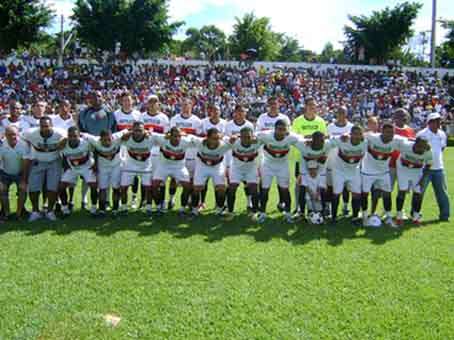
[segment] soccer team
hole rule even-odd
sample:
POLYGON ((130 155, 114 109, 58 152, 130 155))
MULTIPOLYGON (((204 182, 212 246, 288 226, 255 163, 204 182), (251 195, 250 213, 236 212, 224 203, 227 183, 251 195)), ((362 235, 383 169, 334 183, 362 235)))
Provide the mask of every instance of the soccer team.
POLYGON ((182 187, 180 215, 196 217, 205 206, 205 197, 209 178, 214 186, 217 215, 226 220, 234 219, 237 188, 243 184, 252 218, 261 224, 265 221, 270 187, 274 178, 278 188, 280 209, 288 223, 294 223, 295 219, 307 217, 313 223, 321 223, 327 218, 331 224, 336 224, 341 196, 344 203, 343 215, 347 216, 350 195, 353 223, 376 226, 378 199, 383 199, 384 223, 394 227, 401 226, 406 218, 403 208, 407 192, 412 192, 411 221, 418 225, 422 222, 421 208, 424 190, 429 180, 433 183, 440 208, 440 220, 449 220, 449 199, 447 211, 443 203, 447 198, 445 186, 438 184, 437 170, 443 170, 443 151, 446 146, 446 136, 440 127, 441 119, 436 112, 427 118, 427 127, 417 134, 405 124, 409 114, 403 109, 395 110, 392 121, 378 122, 372 117, 365 129, 348 122, 346 109, 341 106, 337 109, 336 120, 328 125, 317 114, 317 104, 313 98, 306 98, 304 113, 291 123, 288 117, 279 112, 279 101, 274 97, 268 98, 268 111, 262 114, 254 125, 246 119, 245 111, 241 104, 237 105, 230 121, 221 118, 220 108, 214 104, 210 105, 209 116, 202 120, 192 114, 192 101, 183 97, 181 112, 171 118, 160 111, 159 97, 152 95, 147 99, 147 112, 135 111, 131 93, 125 92, 120 96, 121 109, 114 112, 115 133, 109 129, 102 129, 97 133, 89 134, 97 120, 106 118, 101 111, 87 111, 77 124, 67 112, 70 103, 64 100, 60 105, 61 113, 55 116, 37 115, 14 121, 9 117, 3 118, 4 138, 0 147, 1 168, 0 175, 0 190, 4 217, 9 215, 9 189, 12 183, 17 183, 17 218, 23 216, 26 197, 30 198, 32 209, 28 220, 33 222, 45 216, 49 220, 56 220, 55 207, 59 205, 61 217, 67 217, 72 213, 74 188, 80 176, 90 190, 91 206, 90 212, 96 216, 106 216, 109 205, 114 216, 125 216, 128 212, 128 195, 130 191, 137 192, 137 181, 140 180, 142 205, 149 216, 158 216, 173 208, 177 187, 182 187), (291 213, 289 158, 293 147, 300 156, 295 168, 297 210, 291 213), (398 190, 396 199, 397 213, 393 218, 391 194, 396 182, 398 190), (46 205, 46 210, 40 208, 40 197, 46 205), (166 206, 166 185, 170 195, 166 206), (372 208, 368 209, 370 193, 372 197, 372 208))

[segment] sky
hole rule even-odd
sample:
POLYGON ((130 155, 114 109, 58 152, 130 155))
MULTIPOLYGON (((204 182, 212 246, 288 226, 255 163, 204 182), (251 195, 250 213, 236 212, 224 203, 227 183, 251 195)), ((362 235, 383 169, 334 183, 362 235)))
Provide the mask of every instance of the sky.
MULTIPOLYGON (((241 17, 246 13, 255 12, 256 16, 265 16, 270 18, 273 30, 287 34, 298 39, 301 45, 305 48, 320 52, 327 42, 331 42, 336 48, 341 47, 341 41, 344 40, 343 29, 344 25, 349 23, 347 15, 369 14, 373 11, 382 9, 387 6, 392 7, 404 1, 389 0, 253 0, 169 0, 169 12, 171 21, 179 20, 185 21, 186 25, 179 30, 177 37, 183 39, 185 30, 190 27, 200 27, 211 24, 218 26, 228 35, 232 32, 236 17, 241 17)), ((431 30, 432 0, 420 0, 423 6, 414 25, 415 32, 431 30)), ((437 0, 437 18, 454 19, 454 0, 437 0)), ((73 0, 45 0, 58 14, 62 14, 67 18, 72 14, 73 0)), ((437 33, 438 44, 443 38, 444 32, 438 24, 437 33)), ((59 24, 55 23, 53 30, 59 30, 59 24)))

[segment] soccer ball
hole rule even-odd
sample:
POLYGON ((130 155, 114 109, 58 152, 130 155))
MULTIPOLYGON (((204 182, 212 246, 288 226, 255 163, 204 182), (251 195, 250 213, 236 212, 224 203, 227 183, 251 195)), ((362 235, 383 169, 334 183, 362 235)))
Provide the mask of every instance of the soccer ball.
POLYGON ((324 221, 323 216, 318 212, 311 212, 309 215, 309 220, 311 224, 318 225, 322 224, 324 221))
POLYGON ((381 227, 382 223, 381 218, 375 215, 373 216, 372 216, 368 219, 367 224, 369 226, 374 227, 376 228, 381 227))

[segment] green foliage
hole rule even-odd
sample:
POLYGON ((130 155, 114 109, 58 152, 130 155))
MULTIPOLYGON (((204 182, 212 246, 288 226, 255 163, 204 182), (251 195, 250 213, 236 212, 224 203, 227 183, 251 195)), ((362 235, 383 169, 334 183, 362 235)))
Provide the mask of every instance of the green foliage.
POLYGON ((448 31, 445 36, 445 40, 437 49, 437 57, 439 64, 443 67, 454 68, 454 20, 448 20, 442 22, 442 27, 448 31))
POLYGON ((350 21, 353 23, 353 27, 348 25, 344 26, 344 31, 347 38, 346 45, 356 54, 355 58, 357 61, 358 55, 358 49, 362 47, 365 49, 365 60, 372 63, 383 64, 395 49, 402 46, 413 34, 411 27, 422 5, 419 3, 404 2, 391 9, 387 7, 383 10, 379 11, 375 11, 369 16, 362 15, 358 16, 349 16, 350 21))
POLYGON ((43 37, 43 29, 48 28, 54 17, 54 13, 49 6, 38 0, 2 0, 0 3, 0 51, 4 52, 8 52, 21 46, 29 46, 40 41, 43 37))
POLYGON ((170 42, 173 34, 181 24, 180 22, 169 24, 168 21, 167 2, 164 0, 136 0, 132 1, 124 0, 76 0, 73 18, 79 37, 92 46, 102 50, 113 51, 117 42, 121 42, 121 50, 129 54, 142 50, 151 51, 159 51, 166 44, 170 42))
POLYGON ((190 54, 192 57, 199 58, 203 56, 208 59, 211 59, 215 57, 224 57, 226 50, 226 36, 224 32, 214 25, 208 25, 202 27, 200 30, 194 27, 187 29, 186 34, 187 38, 182 42, 181 46, 183 54, 190 54))
POLYGON ((301 62, 302 60, 301 48, 297 39, 289 36, 283 35, 281 39, 281 47, 277 59, 278 61, 297 62, 301 62))

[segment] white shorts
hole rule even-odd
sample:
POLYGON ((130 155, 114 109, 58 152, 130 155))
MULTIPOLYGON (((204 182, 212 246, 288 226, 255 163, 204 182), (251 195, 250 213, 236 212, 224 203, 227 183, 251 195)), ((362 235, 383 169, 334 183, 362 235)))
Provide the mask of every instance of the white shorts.
POLYGON ((326 172, 326 181, 327 187, 333 187, 333 173, 332 169, 327 169, 326 172))
POLYGON ((389 174, 390 173, 386 173, 377 175, 370 175, 362 173, 361 172, 362 190, 363 193, 367 193, 371 192, 372 188, 380 190, 385 192, 389 192, 389 194, 392 190, 391 183, 391 178, 389 174))
POLYGON ((211 178, 215 186, 225 185, 225 169, 223 163, 215 166, 208 166, 198 161, 196 164, 195 171, 194 182, 194 186, 204 186, 208 179, 211 178))
POLYGON ((147 171, 142 171, 131 169, 122 169, 121 174, 121 178, 120 185, 123 187, 127 187, 132 185, 134 181, 134 179, 137 175, 139 177, 141 181, 141 185, 147 187, 151 186, 152 180, 152 174, 151 169, 147 171))
POLYGON ((120 166, 116 167, 99 169, 98 178, 98 187, 100 190, 104 190, 109 188, 110 187, 114 189, 116 189, 120 187, 121 175, 121 170, 120 166))
POLYGON ((152 178, 159 165, 160 161, 160 157, 159 153, 157 154, 153 154, 151 155, 152 159, 152 178))
POLYGON ((411 171, 398 167, 397 170, 397 177, 398 187, 400 191, 407 191, 405 192, 411 191, 417 193, 422 193, 422 188, 418 184, 422 178, 423 174, 422 171, 411 171))
POLYGON ((342 171, 337 171, 331 172, 332 184, 333 192, 336 196, 342 193, 345 187, 352 193, 357 194, 361 194, 362 190, 362 184, 360 170, 358 167, 357 171, 348 174, 342 171))
POLYGON ((196 162, 196 160, 194 159, 185 159, 185 166, 188 171, 190 178, 193 179, 195 174, 196 162))
POLYGON ((249 184, 257 184, 258 182, 258 173, 257 169, 255 165, 249 168, 248 167, 242 168, 236 167, 232 165, 229 168, 228 176, 229 174, 230 183, 236 184, 240 184, 241 182, 245 182, 249 184))
POLYGON ((190 178, 189 173, 185 166, 167 166, 161 163, 154 172, 153 176, 153 180, 165 182, 168 177, 173 178, 179 183, 186 183, 190 182, 190 178))
POLYGON ((95 184, 96 182, 96 176, 92 169, 90 168, 86 168, 79 170, 75 170, 70 168, 65 171, 61 179, 61 182, 69 184, 76 184, 79 177, 80 176, 83 178, 86 183, 91 184, 95 184))
POLYGON ((283 164, 271 164, 263 162, 260 169, 261 181, 261 186, 265 189, 269 189, 272 183, 273 177, 276 177, 276 180, 279 187, 284 188, 289 188, 290 177, 289 172, 289 168, 287 163, 283 164))

